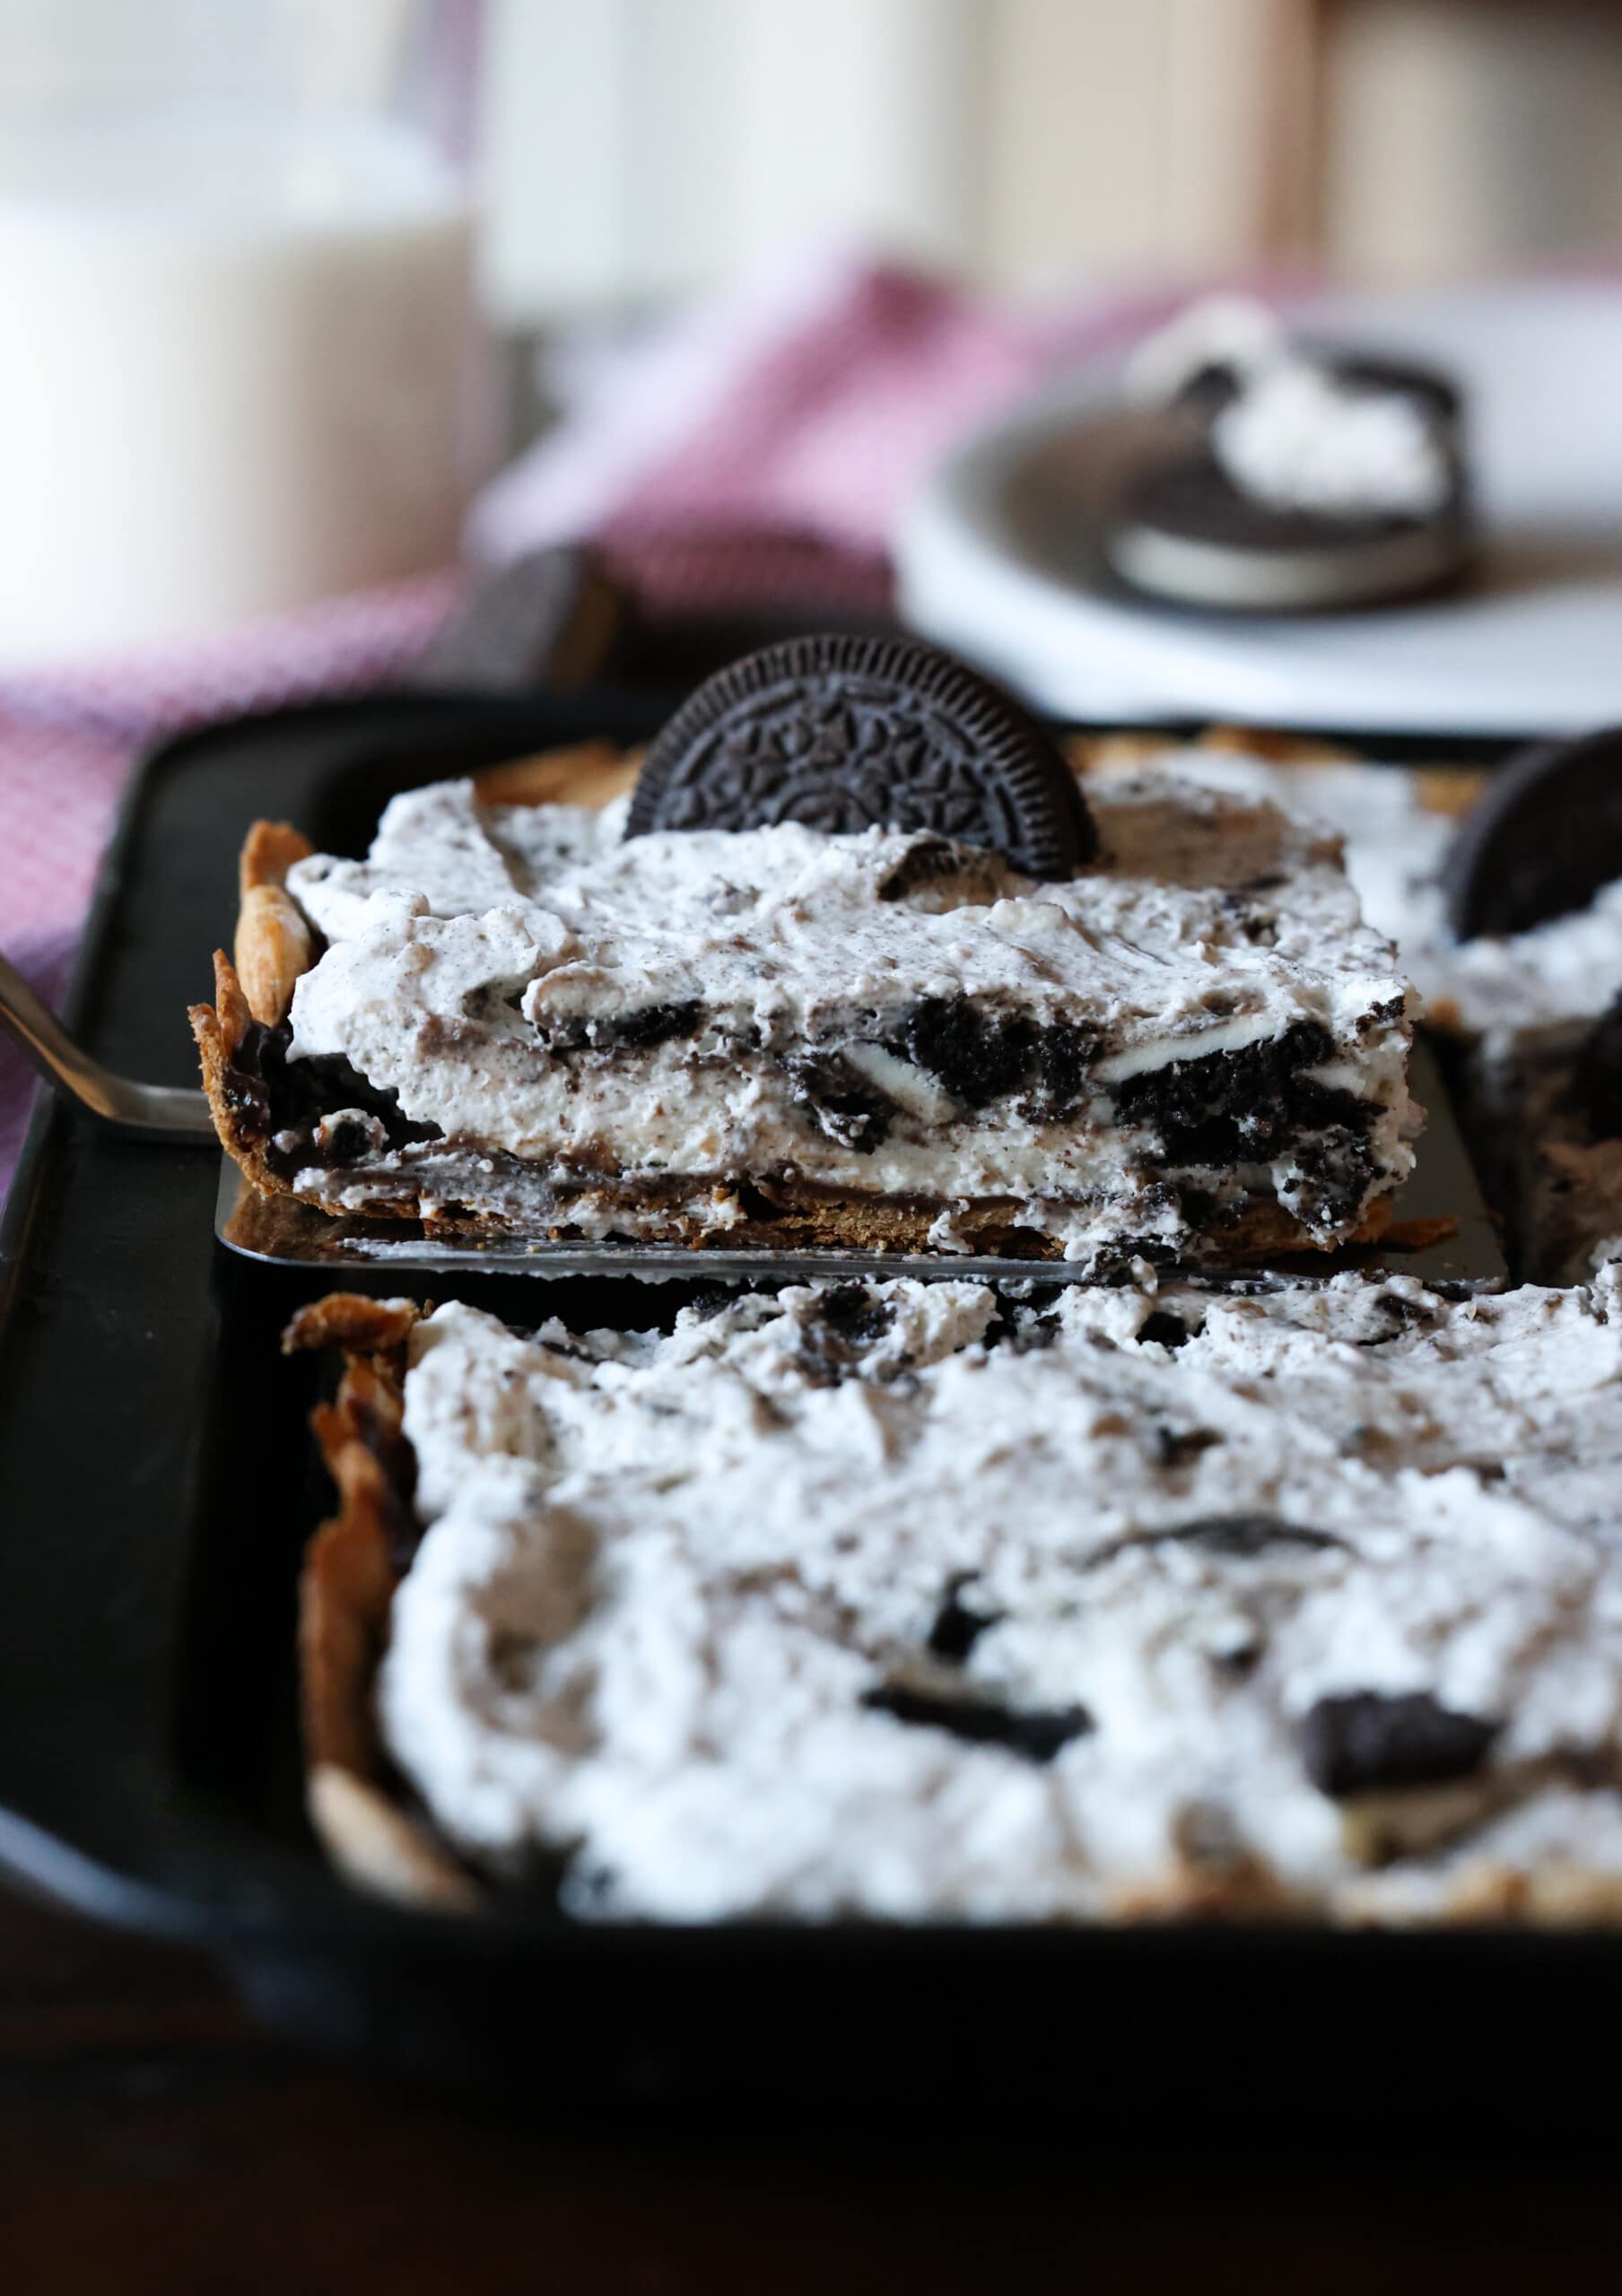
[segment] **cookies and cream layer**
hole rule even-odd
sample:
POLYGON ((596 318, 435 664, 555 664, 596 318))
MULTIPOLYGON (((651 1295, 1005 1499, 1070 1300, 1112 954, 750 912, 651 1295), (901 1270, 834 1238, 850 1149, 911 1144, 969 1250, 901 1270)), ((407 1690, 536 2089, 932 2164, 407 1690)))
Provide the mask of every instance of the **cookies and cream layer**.
POLYGON ((724 1228, 739 1183, 785 1175, 810 1188, 940 1206, 1011 1202, 1079 1256, 1122 1234, 1167 1242, 1259 1198, 1277 1204, 1324 1242, 1347 1232, 1409 1167, 1406 996, 1387 942, 1362 924, 1332 837, 1291 825, 1269 805, 1154 781, 1113 787, 1097 810, 1102 860, 1069 881, 1036 883, 990 855, 914 831, 832 839, 794 825, 732 833, 662 833, 624 841, 617 810, 487 807, 461 782, 396 798, 365 863, 314 857, 292 869, 289 887, 329 945, 294 994, 286 1072, 325 1080, 319 1123, 284 1125, 274 1145, 299 1191, 350 1209, 406 1189, 524 1219, 568 1196, 683 1201, 724 1228), (398 1111, 342 1108, 340 1077, 351 1072, 398 1111))
POLYGON ((804 1287, 678 1315, 672 1334, 516 1335, 464 1305, 442 1307, 414 1334, 404 1403, 425 1535, 396 1596, 379 1707, 388 1747, 449 1839, 496 1873, 522 1873, 538 1851, 566 1862, 565 1901, 576 1913, 702 1920, 754 1913, 1038 1919, 1192 1904, 1225 1891, 1363 1919, 1443 1918, 1495 1874, 1597 1874, 1622 1883, 1622 1297, 1611 1273, 1591 1289, 1446 1301, 1408 1279, 1345 1276, 1260 1295, 1061 1288, 1047 1305, 955 1282, 804 1287))

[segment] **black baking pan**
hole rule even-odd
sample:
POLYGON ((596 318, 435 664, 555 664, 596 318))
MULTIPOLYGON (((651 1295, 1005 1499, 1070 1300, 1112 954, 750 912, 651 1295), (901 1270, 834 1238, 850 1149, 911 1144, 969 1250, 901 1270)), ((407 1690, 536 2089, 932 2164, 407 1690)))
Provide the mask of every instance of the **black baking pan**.
MULTIPOLYGON (((302 1818, 292 1675, 295 1586, 301 1544, 327 1501, 303 1423, 321 1372, 275 1347, 291 1308, 325 1286, 319 1271, 262 1267, 215 1247, 215 1153, 118 1137, 45 1098, 36 1114, 0 1241, 0 1863, 99 1918, 207 1944, 271 2027, 394 2068, 568 2104, 589 2098, 810 2104, 1014 2119, 1025 2113, 1208 2130, 1241 2111, 1253 2130, 1409 2114, 1472 2128, 1557 2112, 1622 1980, 1622 1942, 1600 1935, 1340 1934, 1313 1928, 1174 1930, 738 1926, 701 1930, 570 1925, 542 1885, 478 1919, 401 1911, 351 1893, 324 1864, 302 1818)), ((208 988, 206 953, 231 928, 235 854, 245 822, 260 813, 293 818, 330 850, 360 848, 391 788, 591 734, 640 739, 663 714, 659 699, 596 694, 547 701, 416 698, 307 707, 204 731, 160 751, 137 777, 105 869, 66 1015, 92 1055, 122 1072, 179 1085, 195 1075, 183 1008, 208 988)), ((591 1321, 654 1322, 675 1313, 683 1287, 563 1278, 547 1283, 546 1310, 591 1321)), ((536 1278, 459 1273, 441 1286, 521 1321, 537 1319, 536 1278)))

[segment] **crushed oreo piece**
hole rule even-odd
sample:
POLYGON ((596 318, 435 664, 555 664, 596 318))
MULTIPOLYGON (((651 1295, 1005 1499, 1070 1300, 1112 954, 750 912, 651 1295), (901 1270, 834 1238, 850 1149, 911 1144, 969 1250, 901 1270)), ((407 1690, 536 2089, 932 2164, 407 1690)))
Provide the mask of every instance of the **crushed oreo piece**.
POLYGON ((860 1282, 833 1286, 805 1313, 797 1360, 810 1383, 818 1387, 836 1385, 851 1372, 894 1321, 894 1309, 888 1301, 874 1295, 860 1282))
MULTIPOLYGON (((249 1137, 265 1142, 266 1162, 279 1177, 290 1178, 302 1167, 353 1163, 356 1153, 355 1126, 341 1123, 322 1132, 328 1116, 376 1120, 383 1144, 390 1150, 444 1137, 440 1126, 406 1118, 394 1090, 372 1086, 343 1055, 322 1055, 291 1061, 292 1026, 286 1020, 275 1027, 249 1020, 226 1064, 224 1095, 249 1137)), ((367 1126, 366 1144, 375 1148, 379 1139, 367 1126)))
POLYGON ((662 1002, 622 1013, 601 1015, 569 1015, 542 1029, 548 1050, 556 1056, 586 1049, 647 1048, 696 1033, 704 1014, 701 999, 662 1002))
POLYGON ((1005 1306, 986 1327, 981 1337, 987 1350, 1002 1347, 1017 1355, 1044 1351, 1055 1343, 1063 1326, 1057 1312, 1018 1314, 1005 1306))
POLYGON ((1191 1328, 1178 1317, 1164 1309, 1154 1309, 1139 1325, 1133 1337, 1142 1344, 1158 1344, 1173 1352, 1182 1347, 1203 1328, 1203 1322, 1191 1328))
POLYGON ((947 654, 905 639, 833 634, 792 639, 746 657, 709 680, 677 710, 650 747, 632 797, 626 836, 661 831, 741 830, 796 821, 827 834, 850 834, 876 827, 929 831, 944 839, 990 849, 1039 880, 1067 878, 1095 853, 1095 831, 1075 778, 1055 742, 1004 694, 947 654))
POLYGON ((1038 1709, 1021 1712, 966 1697, 943 1696, 898 1686, 887 1686, 866 1693, 861 1703, 906 1724, 938 1729, 970 1743, 998 1745, 1037 1764, 1047 1764, 1071 1739, 1089 1733, 1094 1726, 1092 1716, 1080 1704, 1060 1709, 1038 1709))
POLYGON ((967 1607, 961 1599, 963 1589, 975 1581, 973 1573, 958 1573, 951 1578, 928 1638, 926 1646, 932 1656, 956 1665, 965 1661, 981 1635, 998 1622, 1000 1613, 977 1612, 967 1607))
POLYGON ((1526 751, 1495 772, 1485 795, 1461 822, 1440 872, 1449 925, 1458 940, 1516 934, 1587 906, 1602 886, 1622 875, 1622 727, 1612 727, 1574 741, 1548 744, 1526 751))
POLYGON ((1308 1710, 1300 1726, 1299 1741, 1304 1765, 1314 1787, 1333 1799, 1373 1789, 1440 1784, 1469 1776, 1481 1766, 1501 1725, 1446 1709, 1426 1692, 1391 1695, 1365 1692, 1321 1699, 1308 1710))
POLYGON ((1219 1166, 1239 1161, 1265 1161, 1280 1140, 1317 1129, 1360 1141, 1366 1135, 1376 1110, 1347 1091, 1324 1086, 1306 1073, 1333 1059, 1335 1048, 1328 1031, 1316 1022, 1297 1021, 1280 1035, 1228 1051, 1200 1055, 1138 1072, 1108 1088, 1121 1121, 1155 1129, 1169 1161, 1219 1166))
POLYGON ((834 1053, 791 1057, 783 1064, 790 1081, 792 1100, 810 1113, 821 1130, 842 1145, 863 1154, 873 1152, 887 1137, 897 1112, 895 1103, 840 1054, 834 1053))
POLYGON ((922 998, 911 1011, 904 1024, 903 1047, 906 1057, 937 1077, 953 1095, 970 1108, 980 1108, 1016 1090, 1031 1074, 1035 1064, 1038 1031, 1027 1014, 986 1015, 963 996, 922 998))
POLYGON ((1261 1511, 1241 1511, 1199 1518, 1158 1530, 1151 1535, 1158 1539, 1173 1539, 1216 1554, 1251 1560, 1272 1548, 1288 1546, 1327 1551, 1343 1546, 1344 1542, 1324 1532, 1261 1511))

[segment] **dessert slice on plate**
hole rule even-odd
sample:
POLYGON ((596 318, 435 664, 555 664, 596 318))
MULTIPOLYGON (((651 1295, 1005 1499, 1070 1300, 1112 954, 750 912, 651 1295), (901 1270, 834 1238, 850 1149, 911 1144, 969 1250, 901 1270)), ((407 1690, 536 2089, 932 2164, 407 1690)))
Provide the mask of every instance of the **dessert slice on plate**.
POLYGON ((248 848, 247 943, 194 1018, 222 1139, 256 1186, 340 1212, 538 1236, 1007 1253, 1097 1265, 1330 1247, 1375 1234, 1411 1161, 1408 993, 1390 944, 1363 924, 1333 836, 1295 824, 1272 806, 1153 778, 1113 783, 1089 805, 1051 739, 961 665, 914 644, 846 639, 797 641, 739 663, 690 700, 652 747, 632 793, 607 804, 493 804, 459 781, 396 798, 364 862, 307 853, 260 830, 248 848))

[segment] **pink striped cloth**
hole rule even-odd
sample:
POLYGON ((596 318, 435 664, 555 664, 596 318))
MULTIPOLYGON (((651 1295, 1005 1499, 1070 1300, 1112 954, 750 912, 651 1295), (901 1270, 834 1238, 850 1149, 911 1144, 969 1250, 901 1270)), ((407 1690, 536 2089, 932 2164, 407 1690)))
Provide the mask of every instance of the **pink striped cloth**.
MULTIPOLYGON (((553 378, 566 413, 542 443, 495 482, 475 509, 469 534, 475 561, 494 564, 545 542, 593 535, 652 612, 763 604, 880 604, 887 589, 885 538, 896 503, 955 433, 1090 345, 1157 317, 1173 298, 1097 304, 1044 318, 997 309, 909 273, 839 257, 822 258, 689 312, 638 340, 574 350, 553 378)), ((449 572, 379 593, 347 598, 165 655, 65 674, 0 675, 0 948, 48 998, 60 994, 109 825, 134 756, 151 740, 220 715, 376 684, 407 666, 458 596, 458 578, 449 572)), ((0 1194, 9 1180, 32 1092, 29 1071, 0 1036, 0 1194)))

